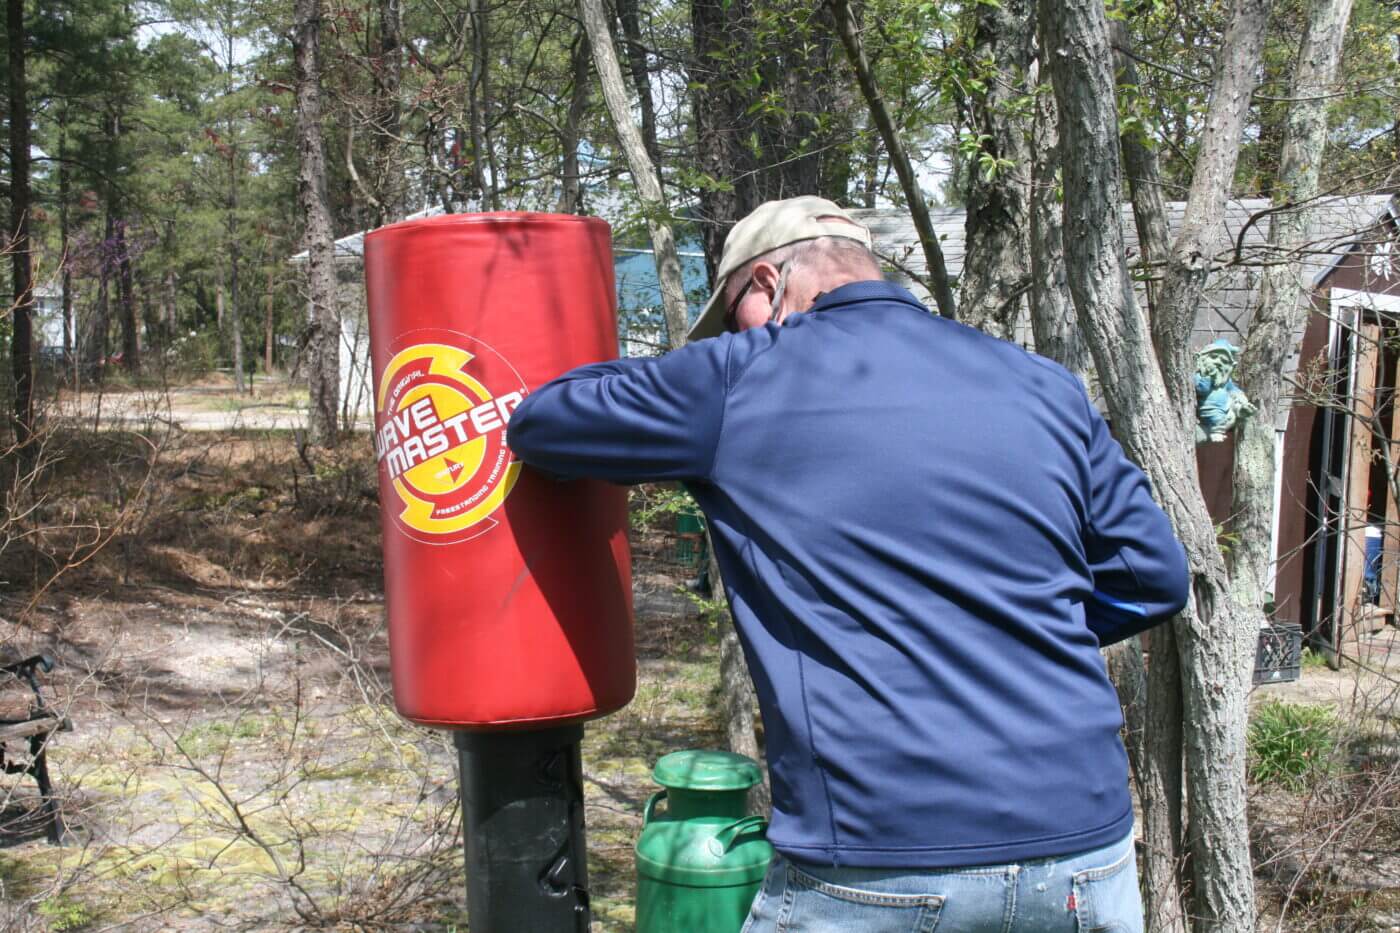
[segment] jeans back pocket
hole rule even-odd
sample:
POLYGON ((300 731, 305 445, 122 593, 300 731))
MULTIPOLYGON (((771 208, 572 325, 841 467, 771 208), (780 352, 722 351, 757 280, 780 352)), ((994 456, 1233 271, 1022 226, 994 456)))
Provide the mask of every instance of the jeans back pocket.
POLYGON ((1141 896, 1138 885, 1135 850, 1130 844, 1125 854, 1115 861, 1105 866, 1075 872, 1073 886, 1077 922, 1080 933, 1143 933, 1144 923, 1141 896))
POLYGON ((777 925, 777 933, 846 933, 851 930, 866 933, 934 933, 945 898, 939 895, 894 893, 833 884, 814 877, 789 864, 784 903, 777 925))

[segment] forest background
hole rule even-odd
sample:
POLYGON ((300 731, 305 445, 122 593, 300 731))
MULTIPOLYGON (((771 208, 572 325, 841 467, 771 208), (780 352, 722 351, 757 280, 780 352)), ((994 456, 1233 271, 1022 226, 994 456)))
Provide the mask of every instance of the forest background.
MULTIPOLYGON (((222 370, 241 394, 262 380, 310 410, 309 433, 222 461, 225 481, 260 458, 293 479, 288 502, 314 522, 355 508, 359 447, 338 399, 339 316, 330 241, 422 211, 534 210, 603 215, 620 247, 655 251, 664 343, 682 343, 686 310, 673 243, 699 241, 710 275, 731 224, 767 198, 816 193, 850 206, 904 208, 915 219, 933 310, 1006 337, 1028 319, 1037 347, 1093 381, 1124 447, 1148 472, 1192 559, 1193 602, 1146 662, 1136 643, 1114 657, 1144 820, 1144 882, 1153 930, 1248 930, 1267 912, 1279 922, 1317 857, 1298 860, 1283 898, 1256 899, 1258 835, 1251 836, 1247 695, 1248 663, 1266 602, 1274 415, 1290 398, 1282 374, 1306 285, 1286 259, 1309 251, 1309 206, 1330 195, 1394 193, 1400 177, 1400 4, 1378 0, 1238 0, 1234 3, 849 0, 584 1, 191 0, 163 3, 7 0, 5 88, 8 312, 0 321, 8 356, 7 489, 0 554, 19 568, 5 606, 18 631, 58 636, 44 613, 75 579, 103 593, 99 565, 129 585, 140 549, 199 470, 212 449, 177 438, 156 411, 143 431, 99 432, 103 393, 179 385, 222 370), (1194 475, 1190 321, 1208 276, 1244 263, 1261 284, 1240 381, 1261 411, 1241 435, 1232 528, 1210 522, 1194 475), (1270 251, 1243 257, 1219 240, 1227 198, 1270 199, 1270 251), (966 208, 966 258, 953 280, 927 218, 929 204, 966 208), (102 478, 88 502, 70 470, 77 451, 104 451, 102 478), (33 311, 42 300, 56 305, 62 340, 36 342, 33 311), (1124 256, 1118 205, 1133 201, 1142 254, 1124 256), (1186 201, 1182 227, 1169 235, 1162 201, 1186 201)), ((244 818, 236 793, 209 805, 306 923, 366 922, 363 903, 307 882, 279 836, 244 818)), ((732 748, 760 752, 733 635, 720 625, 717 721, 732 748)), ((66 890, 100 863, 60 864, 20 900, 61 915, 66 890)), ((1331 797, 1395 810, 1393 761, 1331 797)), ((249 549, 276 550, 303 533, 286 529, 240 545, 244 564, 271 573, 249 549)), ((219 781, 178 739, 145 731, 149 745, 178 753, 217 789, 219 781)), ((353 644, 317 632, 357 672, 353 644)), ((254 485, 275 506, 281 487, 270 477, 254 485)), ((257 739, 286 725, 259 712, 257 739)), ((1329 808, 1330 827, 1359 821, 1329 808)), ((450 824, 435 810, 428 839, 450 824)), ((220 854, 179 856, 216 867, 220 854)))

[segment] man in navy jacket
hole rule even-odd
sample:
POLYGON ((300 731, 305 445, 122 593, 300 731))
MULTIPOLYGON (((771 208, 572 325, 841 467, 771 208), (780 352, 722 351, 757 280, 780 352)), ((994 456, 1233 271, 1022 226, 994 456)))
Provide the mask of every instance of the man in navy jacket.
POLYGON ((923 929, 937 913, 964 918, 954 929, 992 929, 1056 930, 1060 921, 1141 928, 1131 855, 1132 815, 1119 708, 1099 650, 1179 612, 1188 594, 1185 556, 1141 471, 1126 459, 1076 378, 1054 363, 929 312, 904 289, 883 281, 866 232, 830 201, 807 197, 766 204, 735 227, 726 244, 716 292, 692 333, 693 343, 660 358, 622 360, 582 367, 533 392, 510 420, 509 444, 525 462, 562 477, 684 482, 704 511, 763 714, 773 795, 770 839, 780 855, 749 920, 752 928, 877 930, 900 909, 918 910, 888 929, 923 929))

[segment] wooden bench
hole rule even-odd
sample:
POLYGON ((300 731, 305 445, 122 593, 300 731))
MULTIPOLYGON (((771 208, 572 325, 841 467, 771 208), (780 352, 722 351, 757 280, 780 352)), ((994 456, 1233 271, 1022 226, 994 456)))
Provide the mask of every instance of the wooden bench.
MULTIPOLYGON (((27 774, 36 780, 41 798, 41 809, 46 819, 48 840, 55 845, 62 843, 65 830, 48 771, 46 757, 50 739, 56 732, 72 730, 71 721, 47 707, 35 671, 51 672, 55 663, 47 655, 36 655, 21 661, 0 667, 0 673, 25 682, 34 695, 27 715, 22 718, 0 717, 0 764, 6 774, 27 774), (28 746, 26 760, 14 761, 8 743, 25 740, 28 746)), ((5 683, 0 676, 0 687, 5 683)))

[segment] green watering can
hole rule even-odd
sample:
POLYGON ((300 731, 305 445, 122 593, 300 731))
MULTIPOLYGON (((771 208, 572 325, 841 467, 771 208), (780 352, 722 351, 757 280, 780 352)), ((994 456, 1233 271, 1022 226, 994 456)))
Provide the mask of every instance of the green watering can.
POLYGON ((636 933, 739 933, 774 854, 765 836, 766 817, 746 815, 748 790, 762 780, 759 765, 745 756, 721 751, 687 750, 666 755, 657 762, 652 778, 666 789, 653 794, 645 804, 643 830, 636 847, 637 876, 636 933), (664 800, 664 812, 657 811, 664 800))

